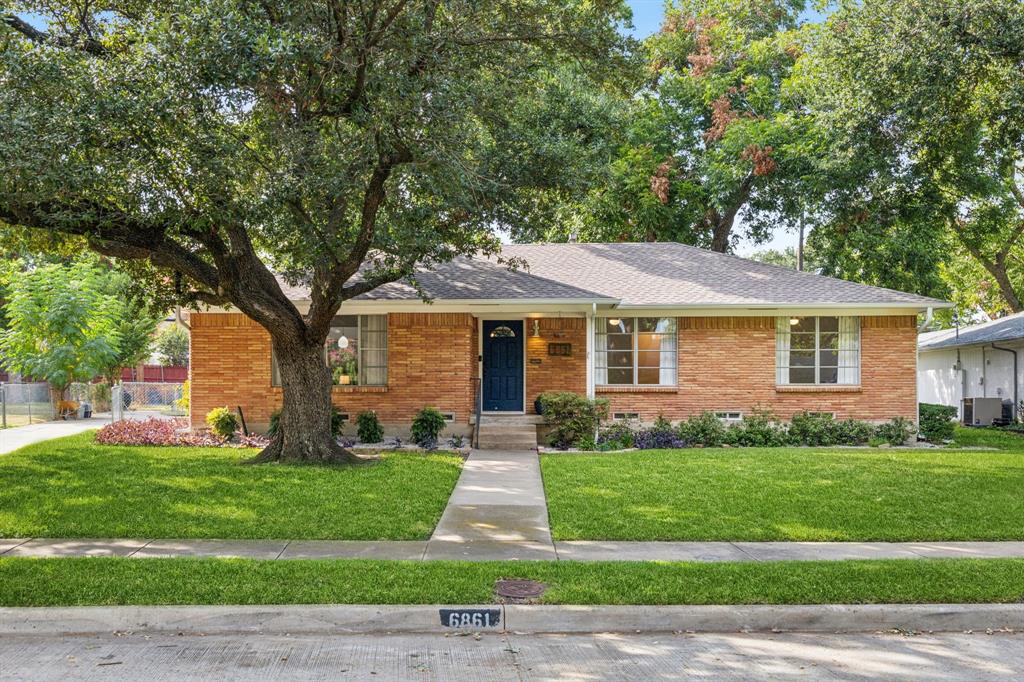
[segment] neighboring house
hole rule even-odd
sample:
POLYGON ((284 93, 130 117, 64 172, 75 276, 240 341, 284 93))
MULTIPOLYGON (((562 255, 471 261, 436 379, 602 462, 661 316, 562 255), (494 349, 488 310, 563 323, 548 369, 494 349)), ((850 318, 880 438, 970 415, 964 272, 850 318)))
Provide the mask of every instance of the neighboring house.
MULTIPOLYGON (((609 399, 612 416, 652 421, 661 414, 674 421, 709 410, 734 420, 762 408, 785 418, 804 410, 874 421, 900 416, 917 420, 916 361, 918 313, 950 305, 942 301, 787 269, 673 243, 566 244, 505 245, 501 256, 523 260, 528 265, 512 272, 493 258, 461 259, 417 275, 417 282, 433 301, 426 304, 410 284, 392 283, 343 304, 324 352, 334 380, 334 401, 352 421, 361 410, 375 410, 389 432, 406 433, 415 411, 430 404, 450 416, 453 431, 470 432, 477 404, 478 376, 483 378, 478 401, 488 424, 510 425, 536 422, 534 401, 541 392, 561 390, 609 399)), ((217 406, 242 407, 248 424, 263 427, 282 401, 268 334, 242 314, 228 310, 191 314, 191 404, 193 424, 202 425, 205 413, 217 406)), ((300 287, 284 287, 300 309, 308 305, 308 293, 300 287)))
POLYGON ((930 332, 919 336, 919 358, 918 383, 920 401, 961 407, 962 398, 997 398, 1015 405, 1022 396, 1020 372, 1024 367, 1024 313, 1018 313, 992 321, 960 328, 930 332))

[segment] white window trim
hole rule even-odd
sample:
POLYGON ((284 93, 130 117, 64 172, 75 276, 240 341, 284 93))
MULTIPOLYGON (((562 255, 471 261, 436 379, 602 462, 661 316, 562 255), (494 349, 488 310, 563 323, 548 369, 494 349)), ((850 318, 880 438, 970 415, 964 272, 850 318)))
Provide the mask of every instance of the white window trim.
MULTIPOLYGON (((602 335, 608 337, 607 331, 601 332, 597 329, 607 329, 607 319, 633 319, 632 344, 631 352, 633 359, 632 369, 633 375, 633 382, 628 384, 615 384, 609 383, 595 384, 599 387, 637 387, 641 388, 654 387, 678 387, 679 351, 679 324, 678 319, 670 316, 626 316, 604 315, 595 318, 595 338, 602 335), (639 331, 637 320, 652 317, 659 319, 669 319, 673 320, 675 340, 675 355, 673 367, 673 383, 643 384, 639 383, 639 350, 638 345, 639 331)), ((597 361, 599 353, 595 350, 591 365, 594 369, 595 377, 597 373, 597 361)), ((608 349, 606 340, 604 354, 606 364, 609 353, 614 352, 608 349)), ((606 378, 611 367, 605 365, 606 378)), ((659 350, 659 376, 661 370, 659 350)), ((646 366, 644 369, 653 369, 646 366)))
MULTIPOLYGON (((814 342, 814 382, 795 383, 788 380, 784 382, 780 380, 783 376, 780 355, 778 334, 776 334, 776 351, 775 360, 777 385, 787 387, 812 387, 860 386, 862 369, 861 316, 827 315, 795 315, 777 318, 777 324, 789 324, 790 317, 813 318, 815 321, 814 342), (835 317, 838 321, 838 329, 836 333, 839 340, 839 346, 837 350, 837 363, 841 361, 842 326, 844 317, 856 320, 856 349, 857 363, 854 368, 837 364, 837 382, 820 382, 821 372, 820 356, 821 350, 820 341, 821 337, 820 322, 821 317, 835 317), (842 382, 838 380, 844 369, 856 370, 856 377, 854 382, 842 382)), ((789 352, 792 352, 792 332, 790 332, 790 345, 789 352)), ((785 370, 793 370, 793 365, 789 364, 785 370)))
MULTIPOLYGON (((379 315, 385 317, 384 336, 384 348, 364 348, 362 342, 363 318, 372 315, 361 313, 354 315, 357 319, 356 324, 358 337, 357 342, 357 353, 358 371, 361 379, 364 371, 363 353, 367 351, 383 351, 385 359, 384 372, 384 382, 372 384, 361 383, 344 385, 332 383, 332 388, 336 386, 348 386, 352 388, 367 387, 373 387, 378 388, 387 386, 390 378, 390 357, 388 345, 389 315, 379 315)), ((280 373, 277 367, 276 353, 271 345, 271 388, 281 388, 280 373)), ((325 367, 327 362, 327 345, 325 344, 323 350, 323 358, 325 367)))

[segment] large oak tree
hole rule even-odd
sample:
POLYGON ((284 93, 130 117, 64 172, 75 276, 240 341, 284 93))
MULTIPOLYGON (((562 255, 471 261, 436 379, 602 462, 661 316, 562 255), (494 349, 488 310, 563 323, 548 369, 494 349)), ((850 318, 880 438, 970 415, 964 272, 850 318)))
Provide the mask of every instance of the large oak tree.
MULTIPOLYGON (((619 0, 156 0, 64 1, 5 2, 0 15, 0 223, 85 239, 90 247, 129 265, 165 301, 235 307, 268 330, 279 362, 284 398, 278 434, 257 460, 347 461, 353 457, 330 437, 330 380, 321 355, 331 322, 343 301, 457 255, 496 249, 496 221, 527 213, 540 193, 573 176, 570 153, 566 163, 531 164, 523 111, 547 101, 543 93, 561 81, 551 74, 571 72, 578 83, 600 80, 623 61, 620 23, 628 17, 619 0), (297 308, 283 293, 277 275, 310 287, 309 310, 297 308)), ((572 121, 536 118, 549 129, 572 121)), ((566 133, 567 146, 588 144, 566 133)))
POLYGON ((979 304, 992 314, 1024 311, 1024 4, 1015 0, 843 0, 822 31, 804 74, 820 129, 828 131, 831 144, 822 170, 832 185, 821 206, 824 226, 813 235, 819 252, 835 274, 937 295, 950 295, 972 311, 979 304))

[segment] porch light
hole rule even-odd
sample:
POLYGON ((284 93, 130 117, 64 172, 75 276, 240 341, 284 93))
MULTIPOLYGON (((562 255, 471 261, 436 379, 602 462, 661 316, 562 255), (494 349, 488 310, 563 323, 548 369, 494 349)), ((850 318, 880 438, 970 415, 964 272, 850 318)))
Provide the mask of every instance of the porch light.
POLYGON ((532 338, 541 338, 541 335, 539 325, 539 320, 534 318, 532 328, 532 338))
POLYGON ((800 318, 792 317, 794 318, 790 318, 790 325, 793 326, 798 325, 800 320, 798 319, 800 318))
POLYGON ((619 326, 621 322, 622 321, 618 318, 610 318, 609 317, 608 322, 611 326, 619 326))

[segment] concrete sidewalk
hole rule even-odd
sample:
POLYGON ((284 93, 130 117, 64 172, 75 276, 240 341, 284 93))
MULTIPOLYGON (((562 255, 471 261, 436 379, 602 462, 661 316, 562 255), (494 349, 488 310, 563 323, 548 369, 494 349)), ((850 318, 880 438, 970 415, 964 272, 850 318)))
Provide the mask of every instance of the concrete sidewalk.
POLYGON ((537 451, 515 451, 473 450, 465 463, 462 472, 440 521, 426 547, 424 559, 503 560, 556 559, 555 547, 552 540, 537 451))
POLYGON ((63 421, 53 421, 0 430, 0 455, 9 453, 28 445, 44 441, 76 434, 89 430, 98 429, 111 422, 109 418, 99 418, 95 418, 63 421))
MULTIPOLYGON (((523 536, 506 542, 486 538, 489 533, 505 534, 516 532, 513 525, 482 524, 460 510, 443 535, 426 541, 234 540, 182 539, 52 539, 40 538, 0 539, 0 557, 121 557, 144 558, 207 557, 277 560, 309 559, 468 560, 652 561, 737 562, 792 560, 796 561, 873 559, 978 558, 1024 558, 1024 542, 913 542, 891 543, 867 542, 824 543, 812 542, 607 542, 593 541, 547 542, 525 539, 541 537, 534 511, 526 512, 523 536), (469 530, 456 531, 455 523, 469 525, 469 530)), ((492 521, 503 521, 505 510, 483 510, 492 521)))

